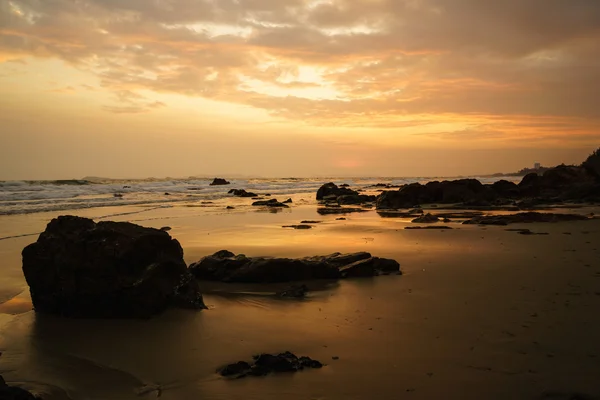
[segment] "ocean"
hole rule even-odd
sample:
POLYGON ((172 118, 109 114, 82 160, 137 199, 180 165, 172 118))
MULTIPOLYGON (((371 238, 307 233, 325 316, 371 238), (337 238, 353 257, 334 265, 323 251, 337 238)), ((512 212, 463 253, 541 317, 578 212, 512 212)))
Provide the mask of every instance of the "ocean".
MULTIPOLYGON (((424 183, 435 180, 442 180, 450 178, 430 178, 422 177, 400 178, 363 177, 357 178, 333 178, 277 178, 233 179, 230 185, 218 186, 210 186, 212 179, 200 178, 174 179, 170 178, 160 179, 154 178, 127 180, 123 179, 89 178, 68 180, 8 181, 0 181, 0 215, 7 215, 74 210, 99 207, 127 206, 170 207, 177 205, 192 205, 210 201, 219 200, 233 196, 227 193, 232 189, 244 189, 261 195, 268 194, 274 196, 287 196, 295 194, 316 192, 321 185, 328 182, 340 184, 346 183, 356 189, 367 189, 378 183, 387 183, 393 185, 402 185, 417 182, 424 183)), ((472 177, 484 183, 492 183, 502 178, 472 177)))

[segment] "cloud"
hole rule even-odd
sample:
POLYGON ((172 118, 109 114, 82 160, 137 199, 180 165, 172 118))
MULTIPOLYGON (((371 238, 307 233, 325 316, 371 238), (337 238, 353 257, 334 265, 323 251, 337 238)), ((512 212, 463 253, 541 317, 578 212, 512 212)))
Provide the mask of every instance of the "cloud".
POLYGON ((518 128, 530 136, 548 130, 547 118, 560 118, 564 127, 589 136, 600 130, 600 92, 596 89, 600 78, 600 2, 594 0, 334 0, 317 2, 304 0, 181 0, 159 1, 137 0, 1 0, 0 5, 0 60, 30 56, 60 59, 80 69, 93 73, 102 89, 113 93, 117 104, 103 108, 111 112, 141 112, 151 110, 151 100, 136 98, 140 92, 174 93, 248 105, 266 110, 274 115, 321 126, 404 128, 407 120, 460 122, 464 126, 491 125, 487 135, 477 135, 468 128, 437 135, 450 139, 490 137, 491 133, 505 132, 506 137, 519 138, 518 128))

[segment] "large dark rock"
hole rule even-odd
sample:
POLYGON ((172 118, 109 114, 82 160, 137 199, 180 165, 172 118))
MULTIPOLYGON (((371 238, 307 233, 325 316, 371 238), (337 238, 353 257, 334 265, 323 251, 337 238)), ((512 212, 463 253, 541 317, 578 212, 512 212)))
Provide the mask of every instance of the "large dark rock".
POLYGON ((230 183, 230 182, 222 178, 214 178, 212 182, 211 184, 210 182, 210 186, 223 185, 229 185, 230 183))
POLYGON ((429 203, 433 201, 433 197, 430 188, 417 182, 412 184, 406 185, 397 191, 388 191, 384 192, 378 197, 376 205, 377 209, 394 209, 411 208, 422 203, 429 203))
POLYGON ((520 191, 523 196, 530 197, 538 197, 551 198, 556 197, 562 200, 585 200, 589 198, 594 199, 600 195, 600 179, 596 173, 589 168, 583 167, 561 165, 545 171, 543 175, 538 175, 534 173, 526 175, 518 185, 520 191))
POLYGON ((335 196, 336 198, 343 195, 357 195, 357 192, 346 187, 338 187, 335 183, 330 182, 330 183, 325 184, 320 187, 317 192, 316 199, 319 200, 323 200, 327 196, 335 196))
POLYGON ((171 306, 195 308, 205 308, 197 282, 189 272, 183 259, 183 251, 178 241, 172 238, 167 232, 124 222, 95 222, 89 219, 71 216, 61 216, 51 221, 35 243, 28 245, 23 251, 23 271, 30 290, 34 307, 37 312, 51 313, 69 317, 94 318, 146 318, 158 313, 171 306))
POLYGON ((238 197, 248 197, 252 198, 253 197, 257 197, 258 195, 254 193, 250 192, 248 192, 244 189, 231 189, 228 193, 238 197))
POLYGON ((425 185, 429 192, 432 202, 447 203, 458 203, 476 199, 479 200, 490 197, 490 192, 477 179, 460 179, 460 180, 437 182, 430 182, 425 185))
POLYGON ((225 377, 242 378, 248 376, 263 376, 272 373, 298 372, 306 368, 323 368, 323 363, 305 356, 299 357, 288 351, 277 355, 267 354, 261 354, 254 356, 254 364, 252 365, 244 361, 240 361, 221 368, 216 372, 225 377))
POLYGON ((236 255, 225 250, 203 258, 198 262, 189 266, 191 271, 198 279, 231 282, 262 283, 285 282, 318 279, 334 279, 357 276, 371 276, 400 271, 399 265, 396 261, 374 257, 365 252, 346 254, 335 253, 330 255, 306 257, 297 259, 258 257, 249 258, 244 255, 236 255), (361 261, 366 264, 351 265, 361 261))
POLYGON ((357 194, 355 195, 342 195, 337 197, 337 202, 341 205, 345 205, 360 204, 370 202, 374 202, 377 200, 377 196, 373 195, 365 195, 357 194))
POLYGON ((340 267, 341 276, 345 278, 358 277, 369 277, 376 276, 381 274, 400 273, 400 266, 395 260, 379 258, 380 257, 372 257, 360 260, 344 266, 340 267))
POLYGON ((321 207, 317 208, 317 213, 321 215, 344 214, 360 212, 366 212, 371 211, 364 208, 348 207, 333 207, 331 204, 326 207, 321 207))
POLYGON ((499 180, 491 185, 492 189, 497 196, 501 198, 512 199, 520 197, 520 190, 518 185, 512 182, 505 180, 499 180))
POLYGON ((10 386, 5 382, 4 378, 0 375, 0 400, 37 400, 38 398, 28 391, 19 387, 14 386, 10 386))

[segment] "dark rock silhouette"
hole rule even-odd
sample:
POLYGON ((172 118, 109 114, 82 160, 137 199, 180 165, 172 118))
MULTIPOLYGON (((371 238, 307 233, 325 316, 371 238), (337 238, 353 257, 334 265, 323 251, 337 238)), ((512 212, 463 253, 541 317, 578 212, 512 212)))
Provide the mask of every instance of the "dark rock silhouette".
POLYGON ((428 213, 428 214, 423 215, 412 220, 411 222, 414 223, 434 223, 439 221, 439 218, 436 216, 428 213))
POLYGON ((521 200, 526 201, 522 204, 525 209, 529 204, 540 203, 540 199, 544 199, 545 204, 554 204, 564 201, 600 201, 600 178, 594 171, 587 167, 568 166, 563 165, 546 170, 543 175, 532 173, 525 175, 518 185, 512 182, 501 180, 490 185, 484 185, 474 179, 463 179, 451 181, 433 181, 424 185, 417 183, 406 185, 396 191, 385 191, 377 199, 377 210, 410 208, 418 204, 454 204, 459 203, 466 207, 475 207, 486 208, 508 206, 514 206, 515 200, 521 200))
POLYGON ((307 257, 296 259, 260 257, 251 258, 241 254, 236 255, 228 251, 224 250, 210 256, 206 256, 196 263, 190 265, 191 271, 198 279, 229 282, 263 283, 295 281, 317 279, 337 279, 347 277, 370 276, 400 272, 400 266, 396 261, 372 256, 365 252, 345 254, 335 253, 330 255, 307 257))
POLYGON ((258 195, 254 193, 250 192, 245 191, 247 190, 241 189, 232 189, 227 193, 229 194, 233 194, 234 196, 241 197, 257 197, 258 195))
POLYGON ((169 307, 205 308, 198 285, 189 272, 183 259, 183 251, 178 241, 162 230, 142 227, 131 223, 109 221, 96 223, 90 219, 71 216, 61 216, 51 221, 36 242, 25 247, 22 253, 25 279, 30 287, 31 296, 36 312, 50 313, 69 317, 90 318, 146 318, 161 312, 169 307))
POLYGON ((508 199, 519 198, 521 194, 520 191, 519 186, 513 182, 508 181, 504 180, 499 180, 491 185, 491 188, 498 197, 504 198, 508 199))
POLYGON ((256 201, 251 205, 256 206, 263 206, 272 207, 289 208, 289 206, 287 205, 277 201, 277 199, 269 199, 271 200, 266 200, 256 201))
POLYGON ((212 182, 211 184, 210 182, 210 186, 223 185, 229 185, 230 183, 230 182, 222 178, 214 178, 212 182))
POLYGON ((263 376, 272 373, 297 372, 307 368, 322 368, 324 364, 308 357, 299 357, 288 351, 277 355, 267 354, 261 354, 253 356, 254 362, 253 366, 249 362, 242 361, 222 367, 217 372, 222 376, 236 378, 236 379, 248 376, 263 376))
POLYGON ((586 168, 589 172, 597 176, 600 176, 600 148, 596 150, 583 162, 582 167, 586 168))
POLYGON ((286 225, 281 227, 286 228, 291 228, 299 230, 307 230, 312 228, 312 226, 311 225, 301 224, 299 225, 286 225))
POLYGON ((288 199, 282 202, 282 203, 287 204, 293 203, 293 200, 290 198, 288 198, 288 199))
POLYGON ((373 195, 365 195, 357 194, 355 195, 341 195, 337 197, 336 201, 341 205, 352 205, 365 203, 370 202, 374 202, 377 200, 377 196, 373 195))
POLYGON ((320 187, 317 192, 316 199, 319 200, 324 200, 328 196, 335 196, 334 199, 340 196, 345 195, 357 195, 357 192, 346 187, 338 187, 335 183, 330 182, 330 183, 325 184, 320 187))

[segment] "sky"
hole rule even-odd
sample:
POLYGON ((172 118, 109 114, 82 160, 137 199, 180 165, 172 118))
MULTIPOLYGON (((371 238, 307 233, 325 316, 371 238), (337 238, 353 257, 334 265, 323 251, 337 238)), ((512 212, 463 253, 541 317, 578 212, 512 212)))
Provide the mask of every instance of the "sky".
POLYGON ((581 162, 600 142, 600 0, 0 0, 0 179, 65 179, 92 176, 123 178, 206 175, 291 176, 452 176, 514 171, 538 162, 547 165, 581 162))

